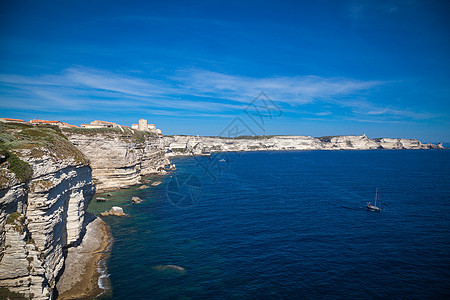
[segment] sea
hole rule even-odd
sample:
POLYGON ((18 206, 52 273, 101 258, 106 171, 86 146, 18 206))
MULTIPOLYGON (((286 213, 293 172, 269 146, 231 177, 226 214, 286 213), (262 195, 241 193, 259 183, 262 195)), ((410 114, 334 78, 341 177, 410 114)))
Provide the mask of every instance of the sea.
POLYGON ((128 217, 102 217, 110 226, 114 240, 110 256, 106 263, 109 282, 101 298, 116 299, 450 299, 450 150, 366 150, 362 151, 292 151, 215 153, 210 156, 172 158, 177 169, 164 176, 148 176, 148 188, 139 189, 140 185, 114 192, 107 202, 91 202, 88 210, 97 214, 114 206, 121 206, 128 217), (367 202, 374 202, 377 188, 382 212, 372 212, 365 209, 367 202), (130 203, 133 196, 143 199, 138 205, 130 203), (162 183, 153 187, 150 183, 158 181, 162 183))

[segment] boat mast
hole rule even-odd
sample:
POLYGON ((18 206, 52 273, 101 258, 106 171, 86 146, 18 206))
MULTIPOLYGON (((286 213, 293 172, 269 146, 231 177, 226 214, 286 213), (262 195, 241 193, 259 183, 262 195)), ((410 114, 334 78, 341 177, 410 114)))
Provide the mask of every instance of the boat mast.
POLYGON ((380 209, 381 211, 381 200, 378 194, 378 198, 379 206, 378 206, 380 209))
POLYGON ((374 206, 377 206, 378 192, 378 188, 376 188, 376 190, 375 201, 374 206))

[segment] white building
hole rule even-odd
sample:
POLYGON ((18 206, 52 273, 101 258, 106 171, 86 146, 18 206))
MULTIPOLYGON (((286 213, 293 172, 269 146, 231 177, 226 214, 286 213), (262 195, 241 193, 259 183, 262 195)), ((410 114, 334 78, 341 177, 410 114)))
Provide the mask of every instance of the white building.
POLYGON ((161 130, 156 128, 155 124, 147 124, 147 120, 145 119, 140 119, 138 123, 139 124, 132 124, 132 129, 137 130, 151 132, 161 134, 161 130))
POLYGON ((117 124, 112 122, 98 120, 94 120, 96 121, 93 121, 89 124, 81 124, 80 127, 83 128, 110 128, 119 127, 121 126, 117 124))

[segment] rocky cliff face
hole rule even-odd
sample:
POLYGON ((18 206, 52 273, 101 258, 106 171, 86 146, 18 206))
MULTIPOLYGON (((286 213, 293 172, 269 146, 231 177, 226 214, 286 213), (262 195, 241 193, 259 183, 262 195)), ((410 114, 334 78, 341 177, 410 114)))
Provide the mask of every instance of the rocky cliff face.
POLYGON ((10 292, 17 293, 27 298, 40 299, 48 299, 52 297, 58 276, 64 265, 64 249, 78 242, 82 234, 85 211, 95 192, 90 168, 85 157, 60 133, 54 129, 23 126, 2 125, 0 137, 1 154, 0 169, 0 288, 0 298, 5 300, 10 292))
POLYGON ((206 154, 212 152, 245 151, 280 150, 357 150, 380 149, 442 149, 442 144, 435 145, 431 144, 423 144, 419 141, 415 139, 393 139, 389 138, 371 139, 364 135, 360 136, 334 136, 317 138, 308 136, 265 136, 243 137, 232 138, 212 137, 176 136, 169 136, 164 138, 166 149, 171 151, 172 155, 188 155, 193 154, 197 155, 206 154))
POLYGON ((91 129, 83 130, 81 129, 69 130, 63 132, 75 146, 84 154, 89 158, 93 173, 93 177, 98 191, 102 191, 126 187, 140 183, 141 176, 149 174, 163 172, 165 167, 169 162, 165 156, 164 141, 162 135, 155 134, 124 129, 113 128, 113 129, 98 130, 91 129))

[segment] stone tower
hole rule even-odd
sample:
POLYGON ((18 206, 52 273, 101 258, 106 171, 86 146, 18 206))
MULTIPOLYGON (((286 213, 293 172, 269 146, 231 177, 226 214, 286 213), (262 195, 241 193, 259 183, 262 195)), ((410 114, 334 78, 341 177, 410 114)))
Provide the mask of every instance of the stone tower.
POLYGON ((139 122, 138 126, 138 130, 145 131, 149 130, 148 129, 147 120, 143 119, 140 119, 139 122))

